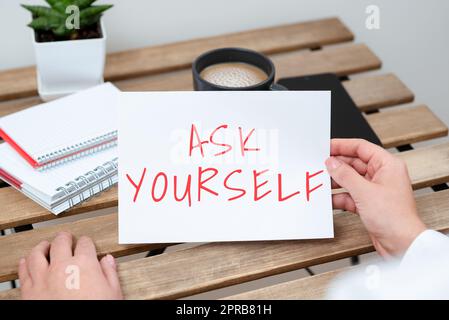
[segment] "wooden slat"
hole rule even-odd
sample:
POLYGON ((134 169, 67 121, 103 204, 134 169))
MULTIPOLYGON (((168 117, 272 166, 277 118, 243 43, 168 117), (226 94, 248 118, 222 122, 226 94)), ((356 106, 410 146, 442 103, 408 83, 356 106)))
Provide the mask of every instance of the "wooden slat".
MULTIPOLYGON (((397 154, 407 162, 408 167, 414 189, 422 188, 435 185, 449 181, 449 143, 444 143, 397 154)), ((35 223, 57 218, 57 217, 9 186, 8 188, 0 188, 0 203, 2 203, 2 210, 0 210, 0 230, 27 224, 35 223)), ((77 214, 109 207, 117 206, 117 191, 116 187, 70 210, 58 216, 61 217, 77 214)))
MULTIPOLYGON (((349 44, 344 46, 332 47, 326 47, 321 50, 315 51, 295 51, 270 55, 275 65, 278 79, 284 77, 321 73, 335 73, 339 75, 349 75, 365 71, 377 69, 381 67, 381 61, 365 44, 349 44)), ((123 91, 139 91, 192 90, 192 77, 190 69, 166 73, 153 76, 138 78, 116 83, 123 91)))
POLYGON ((414 190, 437 185, 449 182, 449 142, 445 143, 429 146, 397 154, 397 156, 406 161, 411 179, 413 183, 414 190))
POLYGON ((276 70, 279 77, 287 77, 329 72, 334 73, 340 76, 357 73, 365 71, 377 69, 381 67, 381 61, 365 44, 351 44, 351 45, 323 48, 325 49, 317 51, 291 52, 272 56, 272 60, 276 66, 276 70))
MULTIPOLYGON (((357 216, 352 214, 340 213, 334 217, 336 239, 322 240, 267 242, 237 243, 213 243, 159 256, 122 263, 119 267, 119 272, 124 294, 129 299, 150 299, 179 298, 222 287, 302 268, 372 251, 374 250, 369 237, 357 216), (190 268, 179 268, 180 265, 193 266, 190 268)), ((449 230, 449 190, 417 197, 417 204, 420 214, 424 221, 430 228, 440 230, 449 230)))
POLYGON ((268 54, 310 48, 353 40, 353 35, 345 25, 337 18, 328 19, 248 31, 182 42, 155 47, 124 52, 110 55, 105 77, 113 80, 134 77, 139 75, 159 73, 189 67, 195 58, 206 51, 222 47, 244 47, 268 54))
POLYGON ((422 105, 413 108, 395 109, 368 115, 366 117, 370 125, 378 136, 385 148, 389 148, 418 142, 448 135, 448 127, 437 117, 433 113, 427 106, 422 105))
POLYGON ((50 220, 101 209, 117 206, 117 186, 110 189, 72 209, 56 216, 21 193, 11 187, 10 187, 0 189, 0 201, 1 205, 0 216, 0 230, 50 220))
MULTIPOLYGON (((281 52, 309 48, 352 40, 354 36, 338 18, 332 18, 321 20, 274 27, 187 41, 171 44, 108 54, 105 70, 105 79, 110 80, 124 79, 143 75, 167 72, 188 67, 195 58, 202 53, 214 48, 225 47, 244 47, 267 53, 281 52)), ((28 67, 0 73, 0 100, 13 99, 36 94, 35 67, 28 67)))
POLYGON ((13 99, 29 96, 37 95, 37 91, 36 76, 35 67, 25 67, 27 68, 22 68, 3 71, 0 74, 0 101, 4 100, 13 99))
MULTIPOLYGON (((308 74, 330 72, 336 73, 340 75, 349 75, 358 72, 376 69, 381 66, 381 62, 371 50, 362 44, 352 44, 339 47, 332 47, 317 51, 310 52, 298 51, 276 54, 270 56, 277 65, 277 74, 278 78, 295 75, 299 76, 308 74)), ((115 83, 122 91, 145 91, 192 90, 192 77, 190 67, 189 69, 181 70, 116 82, 115 83)), ((28 98, 3 102, 0 102, 0 116, 2 116, 19 111, 27 107, 40 103, 40 99, 37 97, 28 98)), ((383 97, 380 91, 378 97, 381 103, 382 99, 387 99, 384 104, 388 104, 391 99, 387 96, 383 97)), ((353 93, 363 97, 363 93, 353 90, 353 93)), ((388 81, 385 86, 385 91, 391 83, 388 81)), ((367 90, 368 88, 360 86, 360 90, 367 90)), ((397 100, 402 93, 399 90, 397 100)))
MULTIPOLYGON (((414 101, 414 95, 401 81, 396 75, 389 74, 359 77, 343 82, 344 87, 361 111, 369 111, 414 101)), ((115 83, 119 88, 125 91, 171 90, 175 91, 192 90, 192 77, 189 69, 188 70, 176 71, 157 76, 143 77, 132 80, 123 81, 119 81, 115 83)), ((0 102, 0 117, 19 111, 42 102, 38 97, 25 98, 3 102, 0 102)), ((282 77, 282 73, 279 77, 278 78, 282 77)))
POLYGON ((414 101, 414 93, 402 83, 398 77, 393 74, 386 74, 367 77, 359 77, 343 82, 343 85, 361 111, 370 111, 379 109, 384 107, 397 105, 414 101))
POLYGON ((0 100, 0 117, 1 117, 20 111, 32 106, 42 103, 41 99, 37 96, 33 96, 35 97, 24 98, 20 99, 3 101, 2 103, 0 100))
POLYGON ((106 215, 52 226, 0 237, 0 282, 17 278, 17 264, 20 258, 26 256, 35 245, 44 240, 52 240, 58 231, 69 231, 77 237, 84 235, 91 237, 95 242, 99 257, 109 253, 115 256, 119 256, 128 255, 148 250, 168 246, 163 244, 129 245, 118 245, 118 233, 117 214, 106 215))
POLYGON ((0 291, 0 300, 18 300, 21 298, 20 295, 20 289, 11 289, 13 290, 0 291))
MULTIPOLYGON (((268 276, 290 271, 351 256, 370 252, 374 250, 369 237, 359 219, 356 215, 345 213, 337 213, 334 218, 335 230, 335 239, 318 240, 262 242, 211 243, 188 249, 144 259, 140 259, 119 264, 118 268, 124 294, 127 299, 166 299, 183 297, 268 276), (179 266, 191 266, 186 269, 179 266)), ((417 197, 417 206, 421 217, 429 228, 442 231, 449 230, 449 190, 427 194, 417 197)), ((0 299, 7 296, 12 297, 17 297, 17 292, 0 293, 0 299)), ((10 254, 10 247, 7 253, 10 254)))
POLYGON ((337 275, 350 269, 351 268, 344 268, 308 277, 286 282, 263 288, 223 298, 222 300, 282 300, 305 299, 323 299, 325 296, 331 282, 337 275))

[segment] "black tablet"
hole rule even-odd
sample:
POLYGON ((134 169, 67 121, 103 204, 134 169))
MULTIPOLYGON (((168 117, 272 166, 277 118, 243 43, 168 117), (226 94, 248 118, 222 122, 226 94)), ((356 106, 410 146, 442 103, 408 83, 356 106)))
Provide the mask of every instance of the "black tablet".
POLYGON ((332 92, 331 97, 331 138, 362 138, 378 145, 382 145, 379 139, 342 85, 339 78, 334 74, 320 74, 310 76, 286 78, 281 79, 277 82, 290 90, 303 90, 307 91, 324 90, 329 90, 332 92))

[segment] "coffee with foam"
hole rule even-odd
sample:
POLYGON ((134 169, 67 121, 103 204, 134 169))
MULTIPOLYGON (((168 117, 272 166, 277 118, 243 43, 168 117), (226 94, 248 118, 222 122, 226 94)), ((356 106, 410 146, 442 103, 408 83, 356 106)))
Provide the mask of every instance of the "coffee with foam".
POLYGON ((200 74, 201 77, 208 82, 220 86, 234 88, 242 88, 256 85, 266 80, 268 76, 263 70, 253 65, 241 62, 227 62, 223 63, 220 63, 208 66, 200 74))

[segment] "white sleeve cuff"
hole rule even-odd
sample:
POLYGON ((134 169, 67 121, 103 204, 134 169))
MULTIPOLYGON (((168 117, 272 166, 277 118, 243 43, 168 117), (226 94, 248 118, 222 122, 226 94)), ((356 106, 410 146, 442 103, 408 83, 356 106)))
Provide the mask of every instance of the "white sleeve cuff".
POLYGON ((431 230, 426 230, 419 235, 413 242, 406 252, 402 259, 400 266, 403 267, 413 267, 426 262, 427 261, 432 261, 437 258, 439 259, 444 258, 449 259, 449 238, 443 234, 439 232, 431 230))

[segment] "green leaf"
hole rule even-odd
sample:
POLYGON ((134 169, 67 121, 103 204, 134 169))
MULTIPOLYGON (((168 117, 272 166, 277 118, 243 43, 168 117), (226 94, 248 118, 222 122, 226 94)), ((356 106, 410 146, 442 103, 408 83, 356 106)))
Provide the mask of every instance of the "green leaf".
POLYGON ((70 35, 73 31, 74 30, 67 29, 64 24, 62 24, 55 28, 52 28, 52 32, 56 35, 60 37, 62 37, 70 35))
POLYGON ((49 7, 41 6, 21 5, 33 14, 34 19, 28 26, 36 30, 51 31, 58 37, 66 37, 73 36, 78 31, 69 29, 65 25, 68 15, 66 12, 66 8, 71 5, 79 6, 80 10, 80 27, 85 28, 98 22, 101 17, 103 12, 111 8, 113 5, 105 5, 91 6, 97 0, 44 0, 51 6, 49 7))
POLYGON ((89 8, 85 9, 80 12, 80 27, 83 28, 93 25, 99 22, 103 12, 107 10, 113 6, 111 5, 104 5, 102 6, 93 6, 89 8))
POLYGON ((30 23, 27 25, 35 30, 41 30, 46 31, 51 30, 51 26, 47 17, 39 17, 35 19, 30 23))
POLYGON ((45 1, 50 7, 55 8, 59 5, 63 3, 61 0, 45 0, 45 1))
POLYGON ((33 15, 37 17, 42 16, 47 16, 51 14, 52 13, 52 9, 48 7, 42 6, 26 5, 22 4, 21 6, 32 13, 33 15))
POLYGON ((93 3, 97 1, 98 0, 72 0, 73 4, 78 6, 80 9, 81 10, 90 7, 93 3))
POLYGON ((92 6, 81 11, 80 12, 80 20, 86 19, 88 18, 95 17, 114 6, 112 5, 100 5, 98 6, 92 6))
POLYGON ((75 5, 76 6, 81 10, 90 7, 93 3, 97 1, 98 0, 45 0, 51 7, 62 13, 66 13, 66 8, 71 5, 75 5))
POLYGON ((100 14, 83 19, 80 19, 80 25, 81 29, 95 24, 99 21, 102 15, 101 12, 100 14))
POLYGON ((54 20, 60 20, 65 18, 65 15, 64 15, 53 9, 48 7, 40 6, 32 6, 22 5, 23 7, 32 13, 33 17, 33 18, 40 17, 46 17, 50 18, 54 20))
POLYGON ((67 1, 63 0, 45 0, 50 6, 52 8, 60 13, 65 14, 65 10, 67 6, 67 1))
POLYGON ((54 16, 48 15, 50 16, 43 16, 35 18, 28 26, 36 30, 52 30, 62 25, 65 26, 65 17, 61 16, 54 16))

